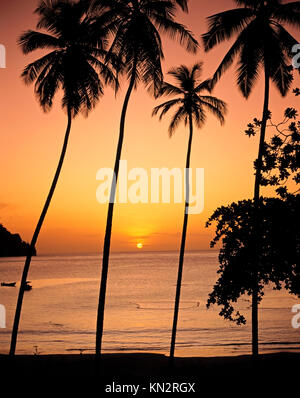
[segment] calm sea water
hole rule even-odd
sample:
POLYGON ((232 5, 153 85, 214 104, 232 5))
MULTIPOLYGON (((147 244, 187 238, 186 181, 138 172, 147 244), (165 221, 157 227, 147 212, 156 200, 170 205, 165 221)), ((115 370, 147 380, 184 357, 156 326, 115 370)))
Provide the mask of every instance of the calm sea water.
MULTIPOLYGON (((33 289, 25 294, 17 348, 17 353, 33 354, 36 350, 40 353, 75 353, 80 351, 93 352, 95 341, 96 314, 98 297, 101 259, 98 255, 73 256, 41 256, 33 259, 29 279, 32 283, 33 289)), ((111 254, 107 298, 103 350, 107 352, 138 351, 168 353, 173 312, 173 304, 177 275, 178 253, 172 252, 139 252, 111 254)), ((207 297, 217 279, 217 253, 212 251, 188 252, 185 259, 176 353, 180 356, 210 356, 243 354, 251 352, 250 303, 248 296, 242 298, 239 303, 240 310, 247 315, 248 323, 244 326, 237 326, 218 317, 219 308, 206 309, 207 297)), ((300 349, 300 329, 293 329, 291 325, 292 314, 291 309, 294 304, 300 303, 300 300, 284 292, 275 292, 269 287, 260 308, 260 352, 300 349)), ((0 329, 0 353, 8 353, 10 337, 20 278, 24 260, 19 258, 1 258, 0 263, 0 281, 18 281, 16 288, 0 287, 0 304, 5 305, 7 314, 7 329, 0 329)))

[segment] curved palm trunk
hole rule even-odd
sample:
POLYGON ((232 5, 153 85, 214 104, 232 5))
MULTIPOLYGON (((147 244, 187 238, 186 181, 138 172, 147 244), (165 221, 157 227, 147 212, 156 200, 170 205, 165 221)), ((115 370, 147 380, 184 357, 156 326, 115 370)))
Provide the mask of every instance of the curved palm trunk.
POLYGON ((118 143, 114 168, 114 172, 110 195, 110 202, 108 208, 106 228, 103 249, 102 270, 98 305, 96 339, 96 356, 99 358, 101 354, 103 331, 106 291, 108 271, 110 250, 113 215, 113 214, 117 183, 119 171, 119 167, 121 155, 124 136, 125 122, 126 114, 130 97, 134 86, 135 80, 136 62, 134 62, 131 79, 125 98, 121 114, 119 138, 118 143))
POLYGON ((193 115, 189 114, 189 124, 190 130, 188 148, 186 162, 186 189, 185 196, 186 194, 185 205, 185 209, 183 226, 181 242, 179 262, 177 284, 176 291, 174 312, 172 333, 170 351, 170 359, 173 360, 175 351, 176 337, 178 317, 180 298, 182 278, 184 258, 186 237, 188 220, 189 202, 190 193, 189 191, 190 187, 189 180, 189 173, 191 152, 193 135, 193 125, 192 116, 193 115))
POLYGON ((259 244, 259 234, 255 231, 259 231, 259 221, 257 211, 259 204, 260 192, 260 188, 262 173, 262 162, 265 140, 266 127, 268 116, 269 104, 269 100, 270 80, 269 71, 267 65, 265 65, 265 88, 263 112, 262 123, 260 135, 259 152, 258 151, 257 168, 255 177, 254 200, 254 209, 255 213, 254 218, 254 231, 255 235, 253 241, 254 241, 254 269, 253 282, 252 307, 252 355, 257 358, 258 354, 258 277, 259 257, 259 253, 256 253, 255 250, 258 250, 259 244))
POLYGON ((24 291, 31 262, 32 255, 40 232, 43 223, 53 196, 62 167, 64 160, 67 148, 71 127, 72 120, 72 116, 71 109, 68 109, 67 113, 68 117, 68 122, 63 145, 59 161, 53 181, 41 214, 33 235, 25 262, 19 292, 16 309, 11 339, 10 354, 12 357, 15 353, 20 319, 22 306, 23 301, 24 291))

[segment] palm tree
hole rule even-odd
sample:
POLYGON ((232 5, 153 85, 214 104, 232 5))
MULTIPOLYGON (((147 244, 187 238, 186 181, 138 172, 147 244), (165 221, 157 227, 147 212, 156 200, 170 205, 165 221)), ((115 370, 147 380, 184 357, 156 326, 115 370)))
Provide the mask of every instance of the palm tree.
MULTIPOLYGON (((280 0, 234 0, 239 7, 208 17, 209 29, 203 36, 205 51, 209 51, 219 43, 237 36, 234 42, 217 69, 213 78, 213 85, 217 82, 223 74, 232 64, 238 56, 237 80, 238 86, 244 96, 248 98, 259 75, 263 70, 265 83, 263 111, 256 171, 254 193, 254 201, 257 207, 259 203, 261 178, 262 174, 262 159, 263 155, 267 120, 269 113, 269 98, 270 84, 272 80, 282 96, 286 95, 293 79, 290 64, 290 57, 292 57, 292 47, 299 42, 285 29, 284 24, 300 28, 300 1, 285 4, 280 0)), ((258 289, 257 276, 259 260, 255 254, 253 270, 252 317, 252 348, 253 356, 258 356, 258 289)), ((258 238, 254 237, 252 244, 257 248, 258 238)), ((259 220, 255 223, 259 225, 259 220)))
POLYGON ((204 126, 206 119, 206 111, 212 112, 218 119, 222 125, 225 121, 224 117, 227 110, 226 104, 221 100, 210 95, 202 95, 201 93, 210 89, 211 82, 208 80, 201 82, 199 80, 202 70, 202 63, 196 63, 191 69, 183 65, 177 68, 170 70, 169 74, 175 78, 177 85, 173 85, 165 82, 162 87, 160 95, 177 96, 177 98, 169 100, 154 108, 153 115, 160 113, 160 120, 172 109, 176 109, 169 126, 169 134, 171 138, 181 121, 189 126, 189 137, 186 164, 185 189, 185 209, 180 251, 177 283, 173 323, 170 351, 170 357, 173 361, 175 348, 178 316, 180 299, 182 277, 185 249, 189 209, 189 174, 190 162, 193 134, 193 122, 199 128, 204 126))
POLYGON ((113 34, 112 43, 110 51, 121 57, 125 66, 122 71, 126 74, 129 81, 129 85, 125 97, 121 114, 119 136, 114 168, 114 178, 111 188, 103 250, 102 270, 99 297, 99 301, 97 317, 96 346, 96 354, 99 359, 101 352, 107 280, 108 272, 112 225, 115 196, 119 170, 119 164, 121 156, 124 134, 126 114, 131 94, 140 81, 156 96, 159 91, 163 79, 161 61, 164 56, 161 42, 160 33, 167 33, 171 39, 178 38, 181 44, 186 46, 187 50, 195 53, 199 44, 185 27, 175 21, 174 16, 178 4, 183 10, 187 10, 187 0, 168 1, 162 0, 95 0, 94 11, 96 16, 98 7, 102 13, 110 15, 109 28, 113 34))
POLYGON ((54 96, 60 88, 63 92, 62 108, 66 110, 68 120, 62 150, 52 184, 34 232, 24 266, 17 303, 11 339, 10 356, 15 354, 19 324, 25 286, 35 245, 56 187, 66 153, 72 121, 81 111, 86 115, 94 108, 103 92, 103 83, 117 84, 115 78, 109 67, 100 59, 107 55, 101 45, 101 39, 92 44, 89 37, 90 26, 86 17, 86 8, 72 1, 45 0, 40 2, 35 12, 39 15, 39 22, 37 27, 45 29, 47 33, 30 30, 20 36, 19 43, 25 55, 37 49, 51 49, 48 53, 30 64, 24 69, 22 76, 26 84, 35 83, 35 93, 43 110, 48 111, 52 108, 54 96))

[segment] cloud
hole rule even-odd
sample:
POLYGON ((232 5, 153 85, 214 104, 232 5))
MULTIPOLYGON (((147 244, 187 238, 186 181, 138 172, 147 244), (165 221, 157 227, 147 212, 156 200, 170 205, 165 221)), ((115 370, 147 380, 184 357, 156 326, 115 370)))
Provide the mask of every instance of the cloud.
MULTIPOLYGON (((171 236, 176 237, 181 236, 182 232, 183 231, 180 231, 175 233, 163 232, 156 232, 149 234, 152 236, 171 236)), ((193 232, 189 232, 188 235, 190 237, 197 237, 210 236, 208 233, 204 232, 199 232, 197 233, 193 232)))
POLYGON ((1 203, 0 201, 0 210, 4 209, 5 208, 9 207, 9 204, 7 203, 1 203))

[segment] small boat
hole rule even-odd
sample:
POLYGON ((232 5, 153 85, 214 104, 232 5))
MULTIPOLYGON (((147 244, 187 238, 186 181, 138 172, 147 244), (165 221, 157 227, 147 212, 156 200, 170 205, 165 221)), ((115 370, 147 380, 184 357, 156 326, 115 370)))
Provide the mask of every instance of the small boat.
POLYGON ((15 287, 16 283, 16 282, 7 283, 5 282, 1 282, 1 286, 10 287, 15 287))
POLYGON ((29 285, 30 281, 27 281, 25 282, 24 291, 29 291, 33 288, 31 287, 33 286, 29 285))

